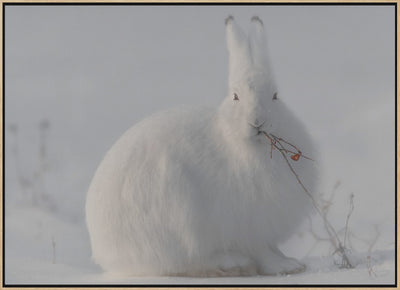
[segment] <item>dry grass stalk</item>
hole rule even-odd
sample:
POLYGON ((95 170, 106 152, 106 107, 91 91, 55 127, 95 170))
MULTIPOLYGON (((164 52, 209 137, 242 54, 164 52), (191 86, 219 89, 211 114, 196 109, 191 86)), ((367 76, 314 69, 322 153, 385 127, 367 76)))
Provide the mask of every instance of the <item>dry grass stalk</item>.
MULTIPOLYGON (((303 184, 300 178, 294 169, 289 160, 287 154, 291 154, 291 159, 295 161, 299 160, 300 157, 313 161, 312 159, 302 154, 302 152, 294 145, 281 138, 263 131, 261 131, 269 141, 271 146, 270 156, 272 159, 272 153, 273 149, 277 149, 280 153, 284 159, 299 184, 310 199, 315 209, 318 214, 323 220, 324 225, 325 229, 329 236, 335 248, 335 254, 339 254, 342 260, 340 267, 343 268, 354 268, 350 260, 347 255, 347 251, 344 245, 341 241, 336 231, 323 212, 319 207, 316 200, 303 184), (290 149, 284 146, 290 146, 290 149)), ((346 223, 346 228, 352 211, 352 209, 348 216, 346 223)), ((354 208, 354 205, 351 206, 354 208)))
POLYGON ((376 277, 377 275, 373 269, 371 262, 371 254, 372 250, 379 238, 381 234, 379 230, 379 229, 378 225, 374 225, 375 233, 375 235, 372 241, 370 242, 368 250, 367 262, 367 266, 368 272, 371 277, 373 276, 376 277))

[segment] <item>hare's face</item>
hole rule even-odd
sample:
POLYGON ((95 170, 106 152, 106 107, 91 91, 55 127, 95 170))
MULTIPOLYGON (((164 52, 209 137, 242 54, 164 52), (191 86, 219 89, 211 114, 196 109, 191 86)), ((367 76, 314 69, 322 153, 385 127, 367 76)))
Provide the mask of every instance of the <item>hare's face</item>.
POLYGON ((241 139, 252 139, 257 140, 265 138, 260 131, 273 132, 277 125, 276 121, 280 106, 280 102, 276 86, 272 81, 268 81, 269 77, 262 73, 252 73, 240 81, 230 88, 230 92, 224 102, 224 107, 230 107, 226 109, 231 112, 225 112, 228 114, 229 122, 236 135, 241 139))

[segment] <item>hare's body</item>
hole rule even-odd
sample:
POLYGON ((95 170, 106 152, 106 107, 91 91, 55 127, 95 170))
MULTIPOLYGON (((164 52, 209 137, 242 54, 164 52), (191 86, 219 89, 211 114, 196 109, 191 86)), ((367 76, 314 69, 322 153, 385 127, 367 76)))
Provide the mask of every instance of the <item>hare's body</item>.
MULTIPOLYGON (((280 153, 275 149, 270 157, 270 142, 249 122, 256 123, 270 133, 280 137, 302 149, 305 154, 312 154, 314 147, 304 128, 282 103, 275 104, 282 120, 265 124, 258 121, 263 115, 257 111, 252 121, 248 117, 243 127, 234 115, 227 117, 226 111, 239 104, 236 96, 231 105, 227 99, 218 110, 183 107, 156 114, 131 128, 109 151, 97 171, 89 190, 86 209, 94 260, 108 271, 131 275, 178 275, 201 276, 291 273, 302 270, 303 266, 293 259, 287 258, 278 250, 277 245, 289 237, 311 210, 311 201, 301 187, 280 153)), ((311 161, 302 159, 292 165, 309 190, 313 192, 316 173, 311 161)), ((249 72, 244 75, 247 81, 257 83, 265 74, 249 72)), ((245 85, 237 88, 241 95, 253 88, 245 85)), ((274 112, 261 120, 266 123, 274 112)))

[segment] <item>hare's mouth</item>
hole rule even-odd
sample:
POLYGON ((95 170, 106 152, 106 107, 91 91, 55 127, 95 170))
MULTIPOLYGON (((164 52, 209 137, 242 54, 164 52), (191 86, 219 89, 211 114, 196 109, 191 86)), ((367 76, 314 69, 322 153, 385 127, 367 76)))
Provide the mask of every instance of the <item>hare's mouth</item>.
POLYGON ((259 125, 257 125, 250 123, 249 124, 254 130, 255 131, 255 135, 253 136, 258 136, 262 135, 264 131, 262 130, 263 124, 264 126, 265 121, 259 125))

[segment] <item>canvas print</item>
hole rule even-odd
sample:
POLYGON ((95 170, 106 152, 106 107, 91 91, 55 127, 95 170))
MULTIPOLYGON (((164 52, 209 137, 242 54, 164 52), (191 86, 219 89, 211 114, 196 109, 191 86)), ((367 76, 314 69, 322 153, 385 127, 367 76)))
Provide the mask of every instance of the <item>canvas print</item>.
POLYGON ((6 5, 4 36, 5 179, 4 282, 8 285, 78 284, 105 285, 394 285, 395 278, 395 5, 126 5, 6 5))

